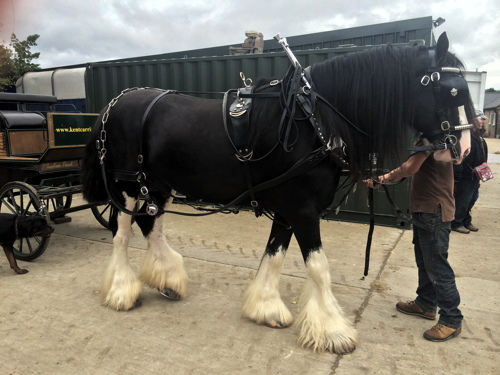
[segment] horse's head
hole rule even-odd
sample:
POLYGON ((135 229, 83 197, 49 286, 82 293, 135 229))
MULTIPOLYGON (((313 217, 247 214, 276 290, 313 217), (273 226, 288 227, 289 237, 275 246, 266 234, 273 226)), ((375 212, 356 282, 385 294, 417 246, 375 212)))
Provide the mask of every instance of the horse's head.
POLYGON ((415 118, 414 127, 432 144, 428 148, 434 151, 434 159, 442 161, 451 161, 456 164, 460 164, 462 160, 470 151, 470 130, 472 121, 472 104, 467 83, 462 73, 463 64, 448 51, 449 42, 445 32, 439 38, 436 47, 428 50, 429 58, 426 72, 420 77, 418 103, 415 112, 415 118))

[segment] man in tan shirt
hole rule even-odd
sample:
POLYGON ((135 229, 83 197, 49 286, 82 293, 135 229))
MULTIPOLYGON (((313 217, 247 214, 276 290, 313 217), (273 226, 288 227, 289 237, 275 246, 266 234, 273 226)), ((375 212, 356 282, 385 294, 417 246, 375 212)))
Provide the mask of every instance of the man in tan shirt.
MULTIPOLYGON (((437 324, 428 330, 424 332, 424 338, 431 341, 445 341, 460 334, 463 316, 458 308, 460 301, 460 296, 456 286, 455 275, 448 261, 449 238, 451 230, 451 222, 454 218, 455 208, 453 194, 454 181, 453 176, 453 168, 451 162, 444 162, 436 161, 430 152, 419 152, 414 154, 404 163, 399 167, 384 175, 379 177, 380 183, 389 183, 413 176, 411 185, 410 202, 410 209, 413 221, 413 240, 416 263, 418 268, 418 286, 416 292, 417 296, 414 301, 398 302, 395 307, 402 313, 432 320, 436 319, 436 313, 438 306, 440 316, 437 324)), ((377 187, 378 183, 365 179, 365 184, 372 188, 377 187)))

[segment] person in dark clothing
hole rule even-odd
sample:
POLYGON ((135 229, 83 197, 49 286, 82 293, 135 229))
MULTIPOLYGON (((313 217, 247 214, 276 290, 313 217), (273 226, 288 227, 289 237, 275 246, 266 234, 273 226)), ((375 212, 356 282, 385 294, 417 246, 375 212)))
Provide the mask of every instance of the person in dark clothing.
POLYGON ((479 196, 479 192, 480 182, 473 170, 476 167, 487 161, 488 152, 486 143, 482 136, 484 122, 486 119, 482 111, 476 111, 477 118, 474 121, 474 126, 471 131, 471 149, 469 154, 460 165, 453 165, 455 186, 454 185, 455 208, 455 217, 451 224, 451 229, 456 232, 465 234, 479 230, 472 222, 471 211, 479 196))

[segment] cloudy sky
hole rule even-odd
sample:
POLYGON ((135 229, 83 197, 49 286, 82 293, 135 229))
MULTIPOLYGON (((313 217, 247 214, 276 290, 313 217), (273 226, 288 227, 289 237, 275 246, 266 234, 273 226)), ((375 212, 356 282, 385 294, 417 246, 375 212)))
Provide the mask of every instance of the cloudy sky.
POLYGON ((0 0, 0 41, 9 41, 11 32, 23 41, 28 35, 39 34, 38 45, 31 50, 42 53, 36 62, 45 68, 130 57, 156 54, 231 44, 239 44, 243 41, 245 30, 259 30, 267 40, 279 32, 284 36, 289 36, 361 26, 428 16, 445 18, 446 22, 436 30, 436 36, 446 30, 452 43, 451 48, 466 64, 469 71, 488 71, 486 87, 500 90, 500 8, 497 0, 421 0, 417 1, 383 0, 256 0, 249 1, 231 0, 0 0))

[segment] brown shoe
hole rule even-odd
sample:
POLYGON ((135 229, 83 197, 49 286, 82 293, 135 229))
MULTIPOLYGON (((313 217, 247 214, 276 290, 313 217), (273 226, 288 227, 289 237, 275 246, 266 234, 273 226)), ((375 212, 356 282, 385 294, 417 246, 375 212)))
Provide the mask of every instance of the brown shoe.
POLYGON ((470 230, 464 227, 459 227, 457 228, 452 228, 452 232, 453 231, 464 234, 469 234, 470 232, 470 230))
POLYGON ((470 231, 476 232, 480 229, 478 228, 472 224, 471 224, 465 229, 468 229, 470 231))
POLYGON ((430 329, 424 332, 423 337, 430 341, 439 342, 446 341, 454 337, 459 335, 461 332, 461 328, 454 329, 443 325, 439 323, 430 329))
POLYGON ((424 318, 424 319, 433 320, 436 318, 436 313, 432 312, 425 312, 417 305, 415 301, 409 301, 407 302, 398 302, 396 305, 397 310, 405 314, 418 316, 424 318))

